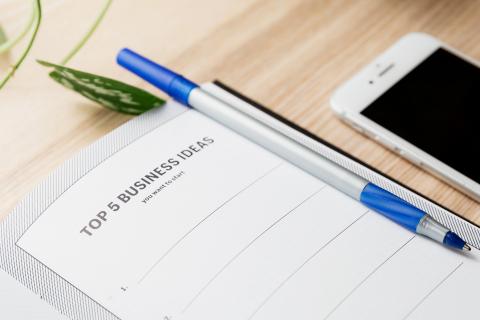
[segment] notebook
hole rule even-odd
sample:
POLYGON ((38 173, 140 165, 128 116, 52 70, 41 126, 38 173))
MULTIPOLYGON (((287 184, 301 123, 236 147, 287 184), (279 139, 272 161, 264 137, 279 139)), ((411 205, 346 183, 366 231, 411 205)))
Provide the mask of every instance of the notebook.
POLYGON ((474 248, 470 255, 450 250, 400 227, 321 181, 200 113, 172 101, 129 122, 88 147, 63 165, 32 192, 1 225, 1 267, 71 319, 360 319, 477 319, 476 293, 480 285, 480 228, 405 188, 269 112, 217 82, 204 85, 206 90, 323 155, 406 199, 427 212, 465 238, 474 248))
POLYGON ((0 315, 2 319, 15 320, 35 319, 36 320, 67 320, 67 318, 58 313, 54 308, 32 292, 23 286, 4 271, 0 270, 0 315))

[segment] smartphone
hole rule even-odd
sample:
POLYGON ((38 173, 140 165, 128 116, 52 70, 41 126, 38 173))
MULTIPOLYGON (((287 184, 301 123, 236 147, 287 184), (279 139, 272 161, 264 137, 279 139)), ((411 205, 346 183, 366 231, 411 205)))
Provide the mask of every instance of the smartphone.
POLYGON ((338 116, 357 130, 372 138, 457 188, 476 200, 480 201, 480 64, 431 36, 423 33, 410 33, 403 37, 395 44, 337 89, 331 98, 331 107, 338 116))

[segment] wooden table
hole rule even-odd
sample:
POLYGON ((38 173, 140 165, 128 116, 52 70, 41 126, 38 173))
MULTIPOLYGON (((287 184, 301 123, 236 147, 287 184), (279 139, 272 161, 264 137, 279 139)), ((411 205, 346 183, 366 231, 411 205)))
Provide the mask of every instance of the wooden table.
MULTIPOLYGON (((430 33, 475 58, 480 60, 480 1, 400 0, 329 1, 271 0, 216 0, 190 1, 145 0, 141 1, 115 0, 99 30, 68 66, 112 77, 160 93, 115 65, 115 55, 122 46, 129 46, 189 76, 199 82, 218 79, 261 103, 394 178, 480 225, 480 204, 469 198, 339 121, 330 110, 329 99, 334 89, 405 33, 419 31, 430 33)), ((0 93, 0 218, 8 214, 19 200, 24 196, 51 171, 82 148, 131 118, 105 110, 58 85, 48 78, 47 70, 35 63, 36 57, 57 63, 71 49, 91 24, 103 1, 44 0, 45 13, 38 39, 30 56, 11 82, 0 93)), ((19 22, 20 17, 13 8, 19 5, 12 0, 2 0, 0 4, 0 21, 7 26, 19 22)), ((0 67, 4 69, 19 53, 19 47, 9 55, 0 57, 0 67)))

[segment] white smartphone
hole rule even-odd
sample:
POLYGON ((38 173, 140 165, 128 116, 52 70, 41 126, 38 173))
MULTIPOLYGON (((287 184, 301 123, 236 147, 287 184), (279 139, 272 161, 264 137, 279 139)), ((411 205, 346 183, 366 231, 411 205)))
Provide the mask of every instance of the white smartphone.
POLYGON ((353 77, 336 90, 331 99, 331 105, 336 114, 359 131, 371 137, 406 158, 461 190, 476 200, 480 201, 480 64, 429 35, 421 33, 412 33, 405 36, 353 77))

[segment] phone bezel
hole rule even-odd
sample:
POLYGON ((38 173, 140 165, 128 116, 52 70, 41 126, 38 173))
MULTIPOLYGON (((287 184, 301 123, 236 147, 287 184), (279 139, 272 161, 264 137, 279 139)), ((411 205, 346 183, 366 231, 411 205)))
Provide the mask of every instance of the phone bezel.
POLYGON ((447 165, 416 146, 376 123, 361 114, 364 109, 385 92, 439 48, 443 48, 478 67, 480 67, 479 63, 443 43, 431 36, 421 33, 410 33, 403 37, 387 50, 336 90, 331 99, 331 107, 340 117, 356 129, 369 136, 421 167, 458 188, 476 200, 480 202, 480 184, 453 168, 447 165))

